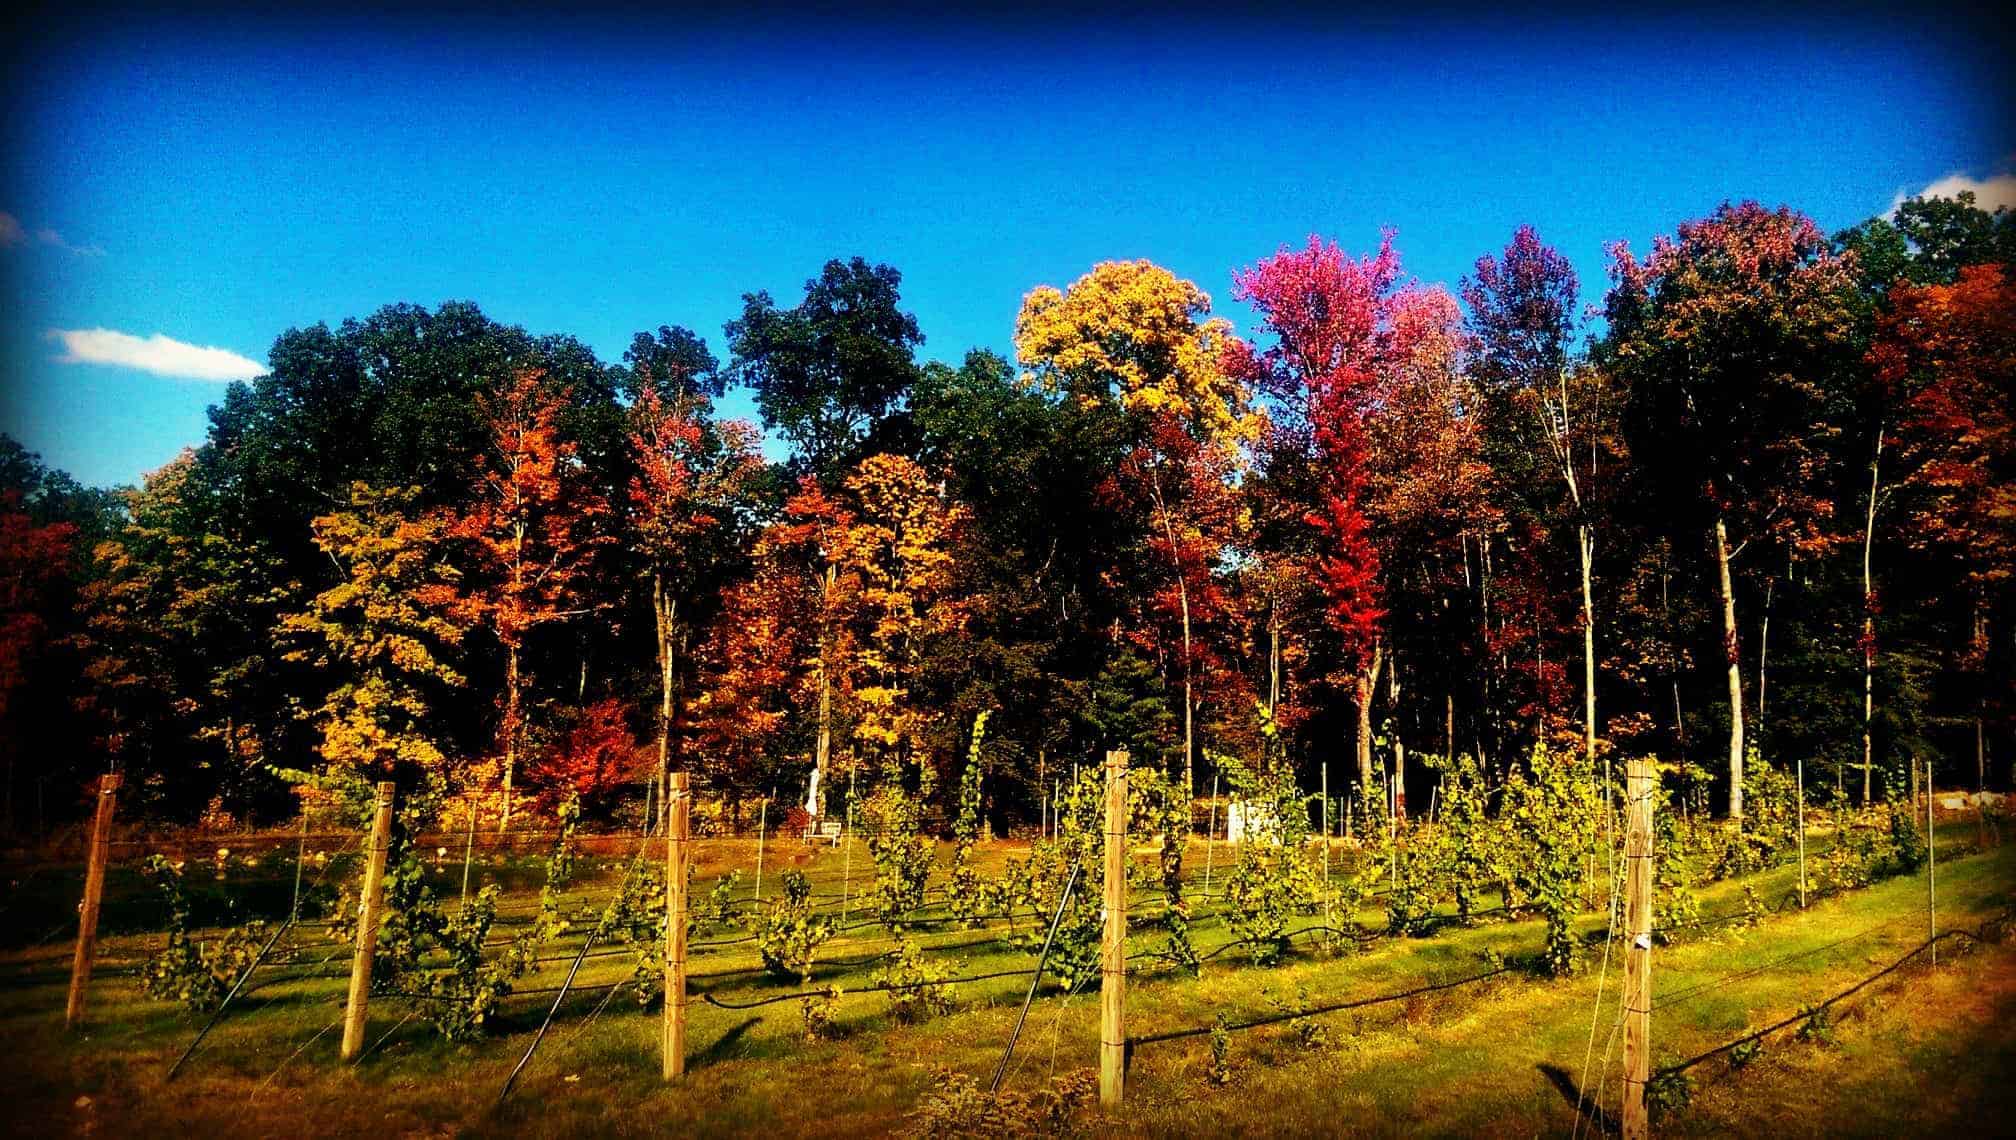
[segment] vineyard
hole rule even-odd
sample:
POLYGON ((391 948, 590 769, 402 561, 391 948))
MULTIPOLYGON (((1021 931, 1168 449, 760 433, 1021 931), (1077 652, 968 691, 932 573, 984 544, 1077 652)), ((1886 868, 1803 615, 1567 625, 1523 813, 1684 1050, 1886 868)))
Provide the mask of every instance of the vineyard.
MULTIPOLYGON (((983 843, 968 829, 895 858, 887 832, 813 846, 790 834, 692 840, 684 1075, 661 1080, 666 844, 632 834, 408 835, 397 843, 361 1055, 337 1058, 366 834, 316 828, 226 839, 109 838, 99 956, 80 1036, 57 1029, 80 867, 60 861, 13 869, 3 1012, 22 1090, 13 1112, 126 1134, 159 1124, 238 1136, 285 1130, 624 1131, 674 1121, 698 1130, 969 1135, 1081 1131, 1615 1131, 1621 1091, 1618 852, 1573 837, 1602 833, 1602 806, 1535 756, 1539 780, 1504 821, 1466 818, 1460 787, 1434 821, 1355 816, 1353 837, 1289 787, 1263 834, 1225 843, 1211 802, 1203 835, 1179 842, 1153 772, 1129 797, 1125 858, 1128 1102, 1103 1114, 1095 1103, 1100 975, 1099 776, 1086 772, 1048 835, 983 843)), ((1873 1087, 1936 1074, 1953 1120, 1990 1102, 2010 1049, 1993 1028, 2016 1000, 2016 962, 2002 943, 2016 899, 1998 811, 1947 812, 1931 849, 1911 803, 1798 819, 1765 796, 1744 839, 1722 823, 1661 817, 1652 1103, 1661 1134, 1766 1127, 1780 1111, 1819 1128, 1827 1121, 1780 1100, 1813 1074, 1873 1087)), ((1888 1094, 1852 1103, 1854 1127, 1926 1122, 1924 1105, 1888 1094)))
POLYGON ((326 4, 301 21, 94 12, 86 1, 29 7, 1 208, 0 476, 0 1000, 8 1134, 263 1136, 753 1134, 773 1137, 1949 1135, 2016 1126, 2016 276, 2016 183, 2003 15, 1791 11, 1737 19, 1497 11, 1299 12, 1278 24, 1215 8, 1102 15, 1083 6, 717 6, 694 12, 364 13, 326 4))

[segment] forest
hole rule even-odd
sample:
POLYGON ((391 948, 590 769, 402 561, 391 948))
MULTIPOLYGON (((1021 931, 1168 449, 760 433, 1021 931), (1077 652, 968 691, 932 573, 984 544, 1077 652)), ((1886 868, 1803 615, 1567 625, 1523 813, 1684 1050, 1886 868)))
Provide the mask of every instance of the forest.
POLYGON ((566 334, 529 334, 465 302, 407 304, 279 334, 263 377, 225 389, 203 441, 129 488, 86 488, 7 439, 0 457, 0 732, 8 828, 43 835, 85 816, 101 772, 122 773, 122 819, 217 828, 269 825, 388 778, 447 826, 522 827, 571 803, 604 828, 654 828, 673 771, 695 780, 697 833, 860 810, 915 811, 934 829, 957 811, 970 755, 994 831, 1041 827, 1057 782, 1115 748, 1197 797, 1258 764, 1313 792, 1378 794, 1396 815, 1427 812, 1459 766, 1501 785, 1539 751, 1573 759, 1594 780, 1621 782, 1622 757, 1658 757, 1681 812, 1739 818, 1761 772, 1800 766, 1808 800, 1860 804, 1903 794, 1926 762, 1943 788, 2007 785, 2016 633, 2016 213, 1926 197, 1830 236, 1797 209, 1736 202, 1609 252, 1608 281, 1586 284, 1533 227, 1521 227, 1452 288, 1409 277, 1394 232, 1284 245, 1212 283, 1255 315, 1243 336, 1202 287, 1146 260, 1107 262, 1027 293, 1013 319, 1014 359, 976 348, 955 365, 928 359, 896 266, 829 260, 794 298, 749 292, 716 343, 677 323, 639 332, 616 362, 566 334), (750 394, 761 425, 716 413, 732 389, 750 394))

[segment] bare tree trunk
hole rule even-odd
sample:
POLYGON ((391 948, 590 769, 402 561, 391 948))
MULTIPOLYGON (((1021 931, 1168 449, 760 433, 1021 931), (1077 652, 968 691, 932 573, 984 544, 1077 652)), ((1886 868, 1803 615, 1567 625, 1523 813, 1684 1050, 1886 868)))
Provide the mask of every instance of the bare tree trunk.
POLYGON ((1269 701, 1270 711, 1278 710, 1280 699, 1281 678, 1280 631, 1278 620, 1270 606, 1270 696, 1269 701))
POLYGON ((1730 780, 1730 817, 1740 822, 1743 815, 1744 725, 1737 616, 1725 520, 1718 514, 1714 528, 1715 548, 1721 593, 1725 659, 1727 663, 1728 692, 1730 707, 1730 731, 1728 760, 1730 780))
POLYGON ((820 651, 818 657, 819 685, 819 719, 815 750, 815 767, 819 796, 815 809, 820 817, 824 817, 831 743, 831 682, 827 659, 828 653, 828 637, 824 618, 836 580, 836 567, 829 564, 825 572, 820 651))
POLYGON ((1192 632, 1191 615, 1187 591, 1187 579, 1160 484, 1159 471, 1151 467, 1151 489, 1170 553, 1178 587, 1182 639, 1184 708, 1184 749, 1183 764, 1186 795, 1194 797, 1194 702, 1192 668, 1192 632))
MULTIPOLYGON (((1973 609, 1972 652, 1985 671, 1988 662, 1989 632, 1987 612, 1981 592, 1976 592, 1973 609)), ((1986 765, 1985 715, 1987 706, 1986 684, 1983 691, 1978 697, 1974 720, 1977 762, 1977 790, 1985 791, 1986 765)))
POLYGON ((1873 717, 1873 673, 1876 656, 1876 638, 1874 622, 1875 598, 1871 568, 1874 524, 1880 484, 1880 460, 1882 452, 1882 435, 1879 427, 1871 465, 1871 484, 1866 508, 1862 568, 1862 582, 1864 594, 1862 635, 1864 696, 1862 732, 1863 766, 1862 802, 1866 805, 1871 801, 1873 761, 1872 727, 1873 717))
MULTIPOLYGON (((1596 751, 1597 728, 1596 719, 1596 665, 1594 647, 1592 576, 1593 536, 1588 524, 1578 524, 1578 547, 1580 558, 1584 663, 1584 727, 1585 755, 1593 773, 1596 751)), ((1606 800, 1610 782, 1607 760, 1604 781, 1606 800)))
POLYGON ((1388 665, 1389 697, 1392 719, 1392 745, 1394 782, 1393 799, 1395 820, 1404 820, 1406 815, 1406 783, 1405 754, 1400 716, 1402 689, 1397 657, 1388 665))
POLYGON ((506 832, 510 821, 519 729, 520 687, 519 647, 512 645, 507 651, 507 679, 505 725, 505 767, 503 779, 503 803, 500 819, 499 834, 506 832))
POLYGON ((659 801, 662 820, 669 826, 671 798, 666 792, 669 787, 669 745, 674 714, 674 680, 676 665, 673 646, 673 628, 676 617, 676 606, 665 587, 662 573, 654 573, 653 592, 658 654, 661 682, 661 698, 657 747, 657 776, 654 782, 660 789, 659 801))
POLYGON ((1361 790, 1369 793, 1372 784, 1373 768, 1371 709, 1375 685, 1383 662, 1383 647, 1375 642, 1370 662, 1359 671, 1354 679, 1354 695, 1357 714, 1356 737, 1356 750, 1361 790))
POLYGON ((1759 658, 1759 693, 1754 728, 1757 734, 1762 734, 1766 714, 1768 690, 1768 632, 1773 609, 1776 577, 1767 579, 1763 615, 1760 625, 1759 658))
MULTIPOLYGON (((1974 791, 1988 791, 1988 729, 1979 710, 1974 711, 1974 791)), ((8 786, 14 783, 12 761, 8 761, 8 786)), ((14 822, 14 809, 8 806, 8 823, 14 822)), ((7 800, 12 806, 12 794, 7 800)))

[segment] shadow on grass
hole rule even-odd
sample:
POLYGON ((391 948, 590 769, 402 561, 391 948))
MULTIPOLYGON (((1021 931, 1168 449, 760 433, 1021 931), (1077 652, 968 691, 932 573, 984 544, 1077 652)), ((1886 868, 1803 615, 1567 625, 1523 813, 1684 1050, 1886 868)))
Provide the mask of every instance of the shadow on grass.
POLYGON ((741 1040, 761 1019, 757 1017, 750 1017, 734 1025, 712 1044, 692 1058, 695 1067, 702 1067, 725 1061, 735 1051, 741 1040))
POLYGON ((1599 1130, 1599 1134, 1607 1134, 1621 1128, 1621 1123, 1583 1093, 1569 1074, 1562 1067, 1542 1062, 1536 1067, 1560 1093, 1566 1102, 1580 1114, 1583 1119, 1599 1130))

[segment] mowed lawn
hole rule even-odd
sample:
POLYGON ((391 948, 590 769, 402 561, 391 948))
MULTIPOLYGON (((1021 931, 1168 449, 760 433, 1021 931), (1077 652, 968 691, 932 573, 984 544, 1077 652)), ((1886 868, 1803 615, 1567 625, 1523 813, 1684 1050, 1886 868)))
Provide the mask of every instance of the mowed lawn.
MULTIPOLYGON (((116 900, 85 1030, 66 1034, 61 1022, 69 933, 29 946, 63 917, 50 911, 75 876, 52 872, 13 889, 0 982, 7 1120, 12 1134, 173 1135, 879 1135, 904 1129, 940 1065, 987 1081, 1013 1028, 1026 976, 960 984, 956 1012, 918 1025, 894 1024, 879 992, 842 997, 837 1040, 807 1041, 796 1000, 732 1010, 694 999, 689 1024, 690 1074, 672 1087, 660 1080, 659 1014, 626 991, 570 994, 508 1100, 498 1095, 554 999, 550 993, 514 997, 482 1041, 447 1045, 397 997, 372 1001, 368 1053, 356 1066, 338 1064, 336 1029, 345 983, 336 976, 253 984, 173 1082, 165 1076, 202 1021, 142 994, 129 968, 161 941, 145 933, 150 905, 130 874, 113 878, 116 900)), ((1135 1053, 1123 1112, 1081 1117, 1087 1130, 1117 1134, 1554 1136, 1576 1129, 1578 1095, 1614 1115, 1620 1095, 1620 945, 1606 949, 1593 913, 1590 970, 1572 981, 1545 981, 1516 970, 1488 981, 1316 1018, 1324 1040, 1309 1045, 1286 1023, 1230 1035, 1230 1081, 1213 1083, 1209 1037, 1145 1044, 1135 1053)), ((2016 1106, 2016 946, 1947 940, 1936 968, 1919 959, 1837 1007, 1831 1027, 1811 1041, 1785 1030, 1740 1070, 1719 1057, 1694 1068, 1692 1104, 1662 1125, 1662 1134, 1974 1135, 2016 1106)), ((1798 1011, 1890 965, 1928 935, 1923 873, 1767 916, 1753 926, 1711 925, 1654 957, 1654 1066, 1692 1056, 1798 1011)), ((1257 969, 1237 947, 1208 961, 1201 981, 1151 970, 1129 982, 1129 1033, 1146 1034, 1272 1014, 1305 996, 1315 1004, 1388 994, 1483 973, 1493 953, 1517 960, 1539 949, 1541 924, 1489 920, 1416 939, 1383 939, 1360 951, 1327 951, 1305 936, 1281 966, 1257 969)), ((1097 1065, 1098 999, 1045 982, 1024 1029, 1006 1087, 1031 1092, 1055 1076, 1097 1065)), ((1942 834, 1937 925, 1981 929, 2016 903, 2016 851, 1959 854, 1973 828, 1942 834)), ((694 990, 733 1004, 797 990, 797 981, 767 978, 749 941, 696 950, 694 990)), ((786 866, 806 871, 820 895, 857 894, 870 874, 866 854, 769 845, 763 895, 773 897, 786 866)), ((1026 969, 1034 956, 979 932, 932 925, 919 939, 959 975, 1026 969)), ((1774 906, 1796 889, 1796 870, 1784 867, 1701 891, 1705 916, 1741 911, 1745 884, 1774 906)), ((214 886, 221 897, 256 897, 284 912, 292 866, 283 852, 214 886)), ((696 895, 732 866, 742 867, 741 896, 753 890, 754 842, 704 841, 696 895)), ((615 851, 586 859, 569 904, 605 900, 627 860, 615 851)), ((531 859, 498 857, 476 871, 514 886, 507 910, 532 906, 531 859)), ((893 945, 866 926, 822 947, 821 958, 861 962, 893 945)), ((588 958, 576 984, 593 987, 628 975, 627 955, 588 958)), ((1207 954, 1233 937, 1202 898, 1193 936, 1207 954)), ((820 968, 814 982, 859 990, 872 971, 868 964, 820 968)), ((331 976, 348 963, 347 952, 304 930, 304 962, 331 957, 331 976)), ((1187 856, 1193 895, 1201 895, 1205 849, 1198 843, 1187 856)), ((435 874, 450 894, 460 885, 460 860, 446 857, 435 874)), ((522 985, 557 986, 567 965, 556 961, 522 985)), ((1166 937, 1148 922, 1129 947, 1149 951, 1166 937)), ((983 871, 1022 849, 1004 842, 985 849, 983 871)), ((1151 919, 1160 901, 1137 892, 1136 912, 1151 919)), ((735 938, 743 932, 710 930, 695 942, 735 938)), ((1213 853, 1221 885, 1229 848, 1213 853)))

